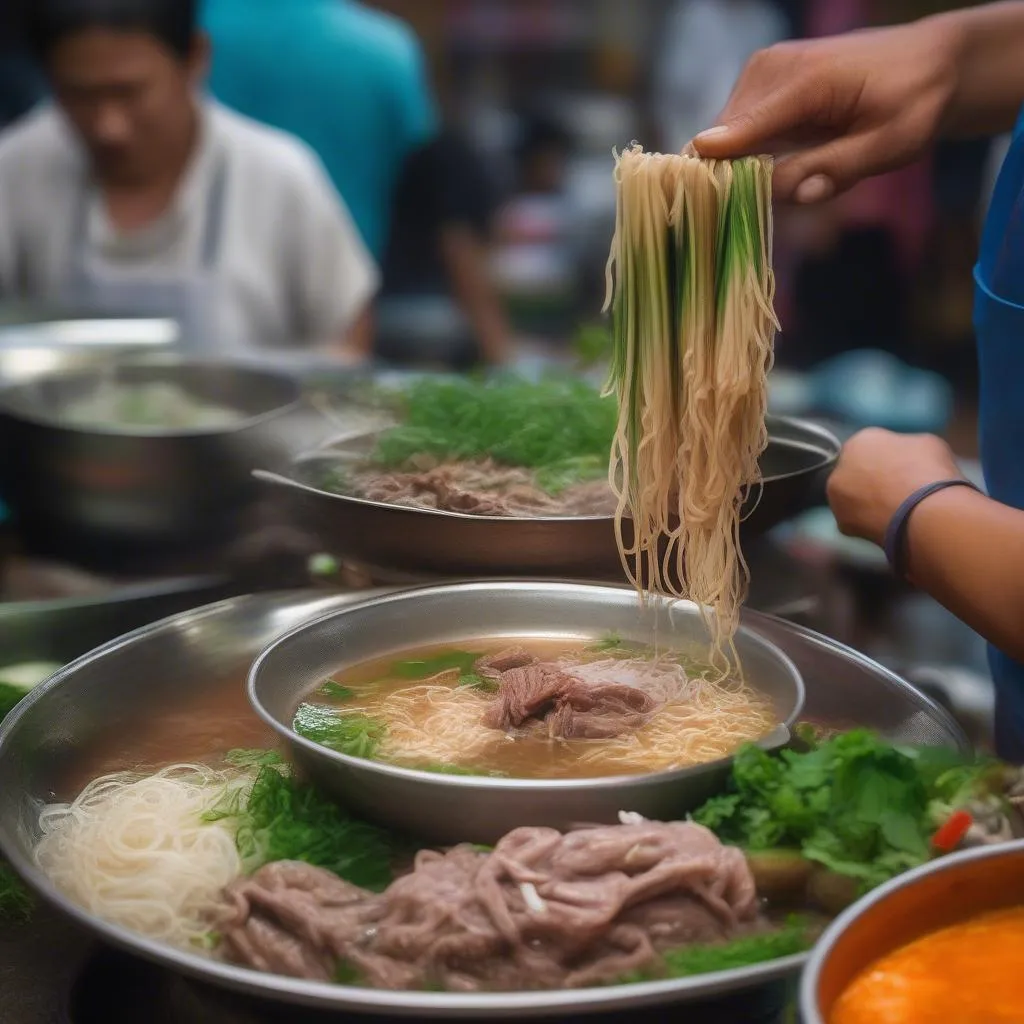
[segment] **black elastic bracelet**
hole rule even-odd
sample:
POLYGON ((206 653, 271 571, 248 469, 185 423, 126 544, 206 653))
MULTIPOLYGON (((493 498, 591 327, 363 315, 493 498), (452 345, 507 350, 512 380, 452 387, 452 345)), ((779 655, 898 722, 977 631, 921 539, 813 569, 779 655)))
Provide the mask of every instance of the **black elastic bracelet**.
POLYGON ((922 501, 933 494, 950 487, 965 486, 975 490, 979 489, 967 479, 956 478, 937 481, 924 486, 912 493, 899 507, 892 517, 885 533, 884 544, 885 555, 894 573, 900 578, 904 578, 906 569, 906 533, 911 514, 922 501))

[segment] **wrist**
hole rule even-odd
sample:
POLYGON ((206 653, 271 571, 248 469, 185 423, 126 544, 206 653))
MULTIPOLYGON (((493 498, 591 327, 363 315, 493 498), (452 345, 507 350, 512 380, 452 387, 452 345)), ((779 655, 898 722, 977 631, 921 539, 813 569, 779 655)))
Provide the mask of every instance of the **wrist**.
POLYGON ((939 124, 940 134, 964 137, 978 137, 1011 129, 1016 120, 1024 94, 1024 63, 1020 56, 1024 40, 1024 2, 1001 2, 943 13, 924 19, 932 28, 936 45, 950 83, 939 124))
POLYGON ((943 496, 968 492, 978 493, 974 484, 962 477, 952 477, 932 482, 917 488, 901 502, 891 515, 886 528, 882 545, 893 572, 900 578, 907 578, 909 574, 910 558, 910 533, 912 523, 922 508, 935 507, 943 496))
POLYGON ((969 127, 970 115, 969 86, 969 67, 979 50, 978 27, 972 16, 976 11, 970 9, 945 12, 922 19, 922 25, 927 25, 931 32, 938 73, 946 77, 946 88, 937 123, 937 135, 960 135, 969 127))

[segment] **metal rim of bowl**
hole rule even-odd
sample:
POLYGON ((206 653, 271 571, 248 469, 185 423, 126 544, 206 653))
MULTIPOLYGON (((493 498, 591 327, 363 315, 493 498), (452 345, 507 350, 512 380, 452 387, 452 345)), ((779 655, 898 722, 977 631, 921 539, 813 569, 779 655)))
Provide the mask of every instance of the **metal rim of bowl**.
MULTIPOLYGON (((246 685, 249 702, 256 714, 288 744, 299 747, 312 756, 387 776, 464 789, 575 791, 602 789, 612 785, 621 790, 646 786, 651 779, 673 780, 727 765, 732 759, 732 755, 697 765, 635 775, 577 779, 534 779, 463 775, 445 775, 397 766, 341 753, 300 735, 266 709, 258 693, 258 681, 264 661, 275 655, 279 647, 310 629, 351 613, 363 613, 413 600, 418 596, 495 590, 562 592, 569 596, 584 589, 593 592, 635 593, 632 588, 588 583, 566 583, 520 580, 489 580, 414 587, 332 611, 294 627, 277 638, 260 653, 251 666, 246 685)), ((801 672, 781 648, 755 631, 741 626, 745 639, 778 662, 785 669, 796 692, 796 699, 787 717, 756 743, 780 734, 782 726, 788 731, 785 738, 771 748, 784 745, 806 702, 806 689, 801 672)), ((678 605, 696 607, 693 602, 660 599, 661 606, 668 608, 678 605)))
POLYGON ((1024 852, 1024 839, 973 848, 946 855, 895 877, 863 896, 845 910, 829 924, 811 951, 800 980, 799 1001, 801 1020, 809 1024, 816 1022, 826 1024, 819 1009, 818 990, 822 971, 832 954, 836 944, 850 926, 864 914, 886 901, 896 893, 914 886, 922 879, 954 870, 963 864, 1024 852))
MULTIPOLYGON (((615 516, 604 514, 537 516, 497 516, 384 502, 328 491, 307 482, 292 478, 291 482, 293 486, 318 497, 365 507, 418 515, 484 522, 507 523, 513 522, 576 523, 583 521, 612 521, 615 516)), ((764 477, 759 485, 773 484, 809 473, 823 472, 836 462, 841 445, 838 439, 826 428, 814 422, 786 416, 769 416, 770 422, 805 431, 815 437, 805 442, 780 440, 781 443, 815 452, 821 460, 811 467, 764 477)), ((330 451, 306 456, 297 460, 296 465, 329 459, 330 451)))
POLYGON ((71 424, 59 418, 23 409, 11 401, 13 394, 46 384, 98 378, 101 370, 97 368, 64 369, 35 376, 28 380, 0 386, 0 414, 37 426, 69 433, 88 433, 112 437, 145 439, 204 438, 239 433, 294 413, 303 405, 304 391, 298 379, 287 372, 249 365, 240 360, 188 358, 162 353, 148 357, 114 358, 101 364, 116 371, 168 368, 176 370, 225 370, 290 386, 293 394, 287 402, 254 414, 246 414, 237 422, 220 427, 176 428, 144 427, 119 428, 105 424, 71 424))

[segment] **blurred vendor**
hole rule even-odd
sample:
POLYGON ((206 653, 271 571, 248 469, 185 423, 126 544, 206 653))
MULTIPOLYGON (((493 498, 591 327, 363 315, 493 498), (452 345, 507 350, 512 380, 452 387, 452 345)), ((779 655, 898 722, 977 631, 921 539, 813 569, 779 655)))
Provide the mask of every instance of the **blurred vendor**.
POLYGON ((378 270, 317 158, 300 141, 235 114, 200 95, 208 58, 206 39, 196 30, 196 0, 36 0, 29 19, 29 40, 48 78, 57 104, 35 111, 0 136, 0 295, 93 311, 176 318, 181 324, 184 346, 208 354, 303 345, 365 351, 369 329, 369 305, 378 283, 378 270))
POLYGON ((512 344, 504 310, 492 278, 490 244, 496 203, 493 189, 480 157, 456 130, 446 129, 410 157, 396 189, 393 227, 383 263, 383 283, 375 320, 374 356, 386 362, 403 365, 424 365, 469 371, 479 364, 500 365, 512 358, 512 344))

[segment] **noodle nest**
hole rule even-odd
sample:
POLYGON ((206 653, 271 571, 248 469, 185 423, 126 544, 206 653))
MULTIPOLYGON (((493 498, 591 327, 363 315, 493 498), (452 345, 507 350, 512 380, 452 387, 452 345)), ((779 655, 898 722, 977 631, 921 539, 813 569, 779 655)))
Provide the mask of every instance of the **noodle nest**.
POLYGON ((53 804, 41 810, 39 822, 43 833, 34 853, 37 864, 63 893, 92 914, 156 940, 187 948, 205 947, 212 918, 221 904, 222 889, 241 874, 242 867, 230 821, 205 822, 202 817, 252 781, 246 777, 222 774, 198 765, 172 765, 150 776, 122 772, 92 780, 71 804, 53 804))

